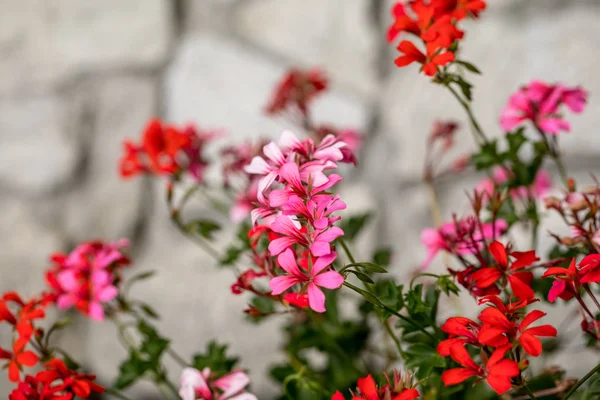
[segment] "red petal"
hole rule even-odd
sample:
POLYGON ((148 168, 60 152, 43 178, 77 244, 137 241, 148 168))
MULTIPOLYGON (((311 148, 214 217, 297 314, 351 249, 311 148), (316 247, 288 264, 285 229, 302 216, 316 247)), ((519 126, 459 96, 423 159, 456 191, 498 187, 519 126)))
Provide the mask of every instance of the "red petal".
POLYGON ((494 258, 498 263, 498 264, 504 268, 508 267, 508 257, 505 246, 501 242, 495 241, 489 245, 488 249, 494 258))
POLYGON ((522 333, 526 333, 534 335, 534 336, 553 337, 557 336, 557 332, 556 328, 550 325, 546 324, 547 325, 542 325, 537 327, 529 328, 522 333))
POLYGON ((495 284, 498 279, 502 276, 502 272, 495 268, 483 268, 473 273, 472 278, 478 287, 485 288, 495 284))
POLYGON ((437 74, 437 69, 436 65, 432 62, 431 62, 424 65, 423 65, 422 69, 425 75, 430 76, 435 76, 436 72, 437 74))
POLYGON ((511 266, 511 270, 520 269, 529 266, 534 262, 540 260, 536 255, 535 250, 524 252, 512 252, 510 256, 516 257, 516 259, 511 266))
POLYGON ((528 279, 530 275, 523 275, 526 274, 532 274, 523 272, 523 273, 514 274, 509 276, 508 279, 514 295, 520 300, 524 300, 532 298, 535 296, 533 289, 525 283, 522 279, 528 279))
POLYGON ((331 400, 345 400, 343 395, 338 391, 336 391, 336 393, 332 396, 331 400))
POLYGON ((404 390, 401 394, 393 398, 392 400, 413 400, 418 398, 420 394, 419 393, 416 389, 412 388, 410 389, 404 390))
POLYGON ((540 339, 525 331, 518 339, 522 346, 525 352, 526 352, 532 356, 536 357, 540 355, 542 351, 542 344, 540 339))
POLYGON ((487 325, 484 325, 481 330, 478 337, 481 344, 488 345, 494 347, 502 346, 508 342, 508 337, 504 336, 505 330, 499 327, 487 325))
POLYGON ((562 275, 567 275, 567 269, 562 267, 551 267, 546 270, 543 275, 543 278, 545 278, 549 276, 562 275))
POLYGON ((370 374, 364 378, 360 378, 357 383, 357 385, 362 395, 365 396, 366 400, 380 400, 377 391, 377 387, 373 378, 370 374))
POLYGON ((449 63, 455 60, 455 54, 449 51, 447 51, 445 52, 434 57, 433 56, 432 63, 433 63, 440 66, 444 66, 449 63))
POLYGON ((506 328, 510 328, 511 324, 507 317, 499 310, 493 307, 489 307, 485 309, 480 313, 479 318, 482 322, 495 326, 506 328))
POLYGON ((477 371, 469 368, 455 368, 448 370, 444 371, 441 377, 443 382, 446 386, 460 383, 469 378, 473 376, 477 375, 477 371))
POLYGON ((450 350, 450 355, 456 362, 465 367, 476 370, 479 368, 474 362, 471 358, 467 350, 462 346, 453 346, 450 350))
POLYGON ((403 67, 408 65, 416 61, 416 60, 414 57, 405 55, 403 56, 401 56, 395 59, 395 64, 399 67, 403 67))
POLYGON ((71 385, 71 388, 76 396, 85 399, 89 397, 91 393, 91 388, 88 382, 84 381, 74 380, 71 385))
POLYGON ((18 366, 16 362, 12 361, 9 363, 8 370, 8 376, 10 381, 13 382, 18 382, 20 379, 20 371, 18 366))
POLYGON ((38 356, 34 353, 31 351, 24 351, 24 352, 17 354, 16 359, 17 363, 23 365, 30 367, 34 366, 37 362, 38 360, 38 356))
POLYGON ((523 320, 520 325, 519 329, 520 331, 524 331, 527 327, 528 326, 539 319, 547 315, 546 313, 540 310, 533 310, 524 317, 523 320))
POLYGON ((488 374, 486 380, 490 386, 496 393, 500 395, 506 392, 511 389, 512 385, 511 384, 510 378, 503 375, 488 374))
POLYGON ((440 342, 437 347, 437 351, 441 356, 446 357, 450 355, 450 350, 453 346, 457 345, 462 346, 467 342, 467 340, 458 338, 450 338, 452 339, 447 339, 440 342))

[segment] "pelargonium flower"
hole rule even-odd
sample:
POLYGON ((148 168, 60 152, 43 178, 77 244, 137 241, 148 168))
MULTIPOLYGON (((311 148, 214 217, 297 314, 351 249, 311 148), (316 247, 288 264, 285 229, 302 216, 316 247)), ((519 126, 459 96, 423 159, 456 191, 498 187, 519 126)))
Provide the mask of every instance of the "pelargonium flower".
POLYGON ((439 229, 427 228, 422 231, 421 236, 421 240, 427 249, 427 259, 423 262, 422 267, 427 267, 433 259, 440 251, 444 251, 462 256, 473 254, 480 250, 485 246, 485 242, 498 237, 506 231, 508 225, 505 220, 499 219, 493 223, 486 223, 478 224, 474 217, 468 217, 461 220, 445 223, 439 229))
MULTIPOLYGON (((358 393, 353 395, 352 400, 413 400, 419 398, 420 394, 415 387, 416 385, 413 381, 412 375, 408 373, 404 374, 404 378, 399 372, 394 371, 393 382, 390 382, 388 377, 388 384, 378 388, 376 383, 371 374, 363 378, 358 379, 357 384, 358 393)), ((333 395, 331 400, 344 400, 344 396, 338 391, 333 395)))
POLYGON ((20 372, 23 366, 32 367, 36 365, 39 359, 37 355, 33 351, 25 350, 24 346, 15 343, 13 347, 13 352, 5 350, 0 347, 0 359, 8 360, 8 377, 11 382, 18 382, 20 379, 20 372))
POLYGON ((568 268, 558 267, 552 267, 547 269, 543 275, 543 279, 554 275, 555 279, 552 286, 548 293, 548 300, 553 303, 559 297, 565 300, 569 300, 579 293, 581 288, 581 283, 578 270, 575 263, 575 259, 572 259, 568 268))
MULTIPOLYGON (((510 189, 510 194, 513 199, 527 199, 531 197, 538 199, 541 199, 552 187, 552 181, 551 176, 547 170, 540 169, 535 176, 533 184, 528 187, 522 186, 510 189)), ((511 173, 502 167, 497 167, 493 170, 492 176, 484 179, 477 185, 476 190, 481 193, 485 193, 489 196, 494 194, 496 186, 503 184, 511 179, 511 173)))
POLYGON ((174 175, 184 171, 188 172, 198 183, 204 180, 204 173, 208 163, 203 157, 202 153, 206 143, 218 135, 214 132, 204 132, 191 125, 181 128, 172 125, 168 125, 157 119, 151 119, 143 130, 141 143, 137 144, 129 140, 124 141, 125 153, 119 163, 121 177, 128 178, 143 173, 150 173, 158 175, 174 175))
POLYGON ((183 400, 257 400, 257 397, 252 394, 245 391, 246 386, 251 382, 248 377, 243 371, 233 371, 217 379, 213 378, 210 368, 206 368, 202 371, 192 368, 185 368, 182 372, 180 385, 181 383, 179 394, 183 400))
POLYGON ((308 300, 311 308, 317 312, 325 312, 325 296, 320 288, 335 289, 339 288, 344 282, 343 276, 336 271, 327 269, 336 258, 337 254, 333 252, 327 255, 319 257, 314 259, 310 258, 307 260, 308 268, 300 268, 297 263, 295 253, 289 248, 279 255, 277 259, 279 266, 285 270, 288 274, 272 278, 269 284, 273 295, 279 295, 294 285, 297 284, 307 285, 308 300))
POLYGON ((120 250, 129 244, 127 240, 122 240, 117 242, 107 244, 101 241, 89 242, 81 244, 68 255, 58 253, 52 256, 54 265, 46 274, 47 283, 53 289, 57 296, 57 306, 61 309, 67 309, 74 306, 80 311, 95 320, 100 321, 104 319, 104 310, 102 304, 113 300, 118 294, 116 283, 119 277, 119 269, 129 264, 129 260, 120 250))
POLYGON ((587 92, 579 87, 570 88, 561 84, 551 85, 541 81, 533 81, 529 84, 521 88, 509 98, 508 104, 502 112, 500 120, 500 124, 505 131, 511 131, 526 121, 531 121, 538 129, 547 134, 557 134, 563 131, 570 132, 570 123, 563 118, 559 108, 564 105, 575 113, 580 113, 584 110, 587 100, 587 92))
POLYGON ((440 342, 437 347, 437 352, 444 357, 450 356, 450 348, 455 345, 460 345, 462 346, 466 344, 479 345, 479 341, 478 337, 481 326, 477 323, 468 318, 462 317, 450 317, 443 325, 439 326, 442 331, 449 334, 451 337, 440 342))
POLYGON ((307 112, 308 104, 318 95, 323 92, 328 88, 328 80, 322 71, 316 67, 308 70, 290 69, 278 84, 269 103, 266 108, 267 114, 275 114, 287 111, 291 108, 296 108, 303 114, 307 112))
POLYGON ((495 350, 484 365, 480 366, 474 362, 466 349, 462 346, 453 346, 450 350, 450 355, 454 361, 462 366, 459 368, 455 368, 444 371, 441 378, 445 385, 453 385, 458 384, 473 376, 478 376, 484 378, 493 390, 500 395, 511 389, 512 385, 511 378, 518 376, 520 372, 517 362, 504 357, 510 346, 501 347, 495 350))
POLYGON ((521 300, 534 297, 534 292, 531 286, 533 275, 530 271, 520 271, 529 266, 534 262, 539 260, 536 255, 534 250, 526 252, 514 252, 508 253, 506 247, 498 241, 493 241, 488 248, 490 253, 496 262, 489 266, 485 266, 473 273, 472 278, 474 284, 480 288, 487 288, 492 286, 505 285, 507 280, 511 288, 514 295, 521 300), (510 257, 514 258, 514 261, 510 261, 510 257))
POLYGON ((101 394, 106 390, 95 382, 96 376, 91 374, 85 374, 70 370, 62 360, 58 359, 53 359, 45 364, 46 369, 37 373, 35 377, 36 380, 57 393, 66 393, 64 399, 70 399, 69 394, 73 395, 80 398, 85 399, 89 398, 93 393, 101 394))
POLYGON ((426 46, 426 53, 421 52, 412 42, 404 40, 400 43, 397 49, 403 54, 397 58, 396 57, 395 63, 397 66, 402 67, 409 65, 415 62, 422 64, 421 70, 428 76, 434 76, 437 72, 437 68, 440 67, 445 66, 455 60, 454 52, 448 51, 439 52, 440 48, 431 43, 426 46))
POLYGON ((581 260, 579 264, 580 268, 579 273, 581 283, 593 283, 600 282, 600 254, 591 254, 586 256, 581 260))

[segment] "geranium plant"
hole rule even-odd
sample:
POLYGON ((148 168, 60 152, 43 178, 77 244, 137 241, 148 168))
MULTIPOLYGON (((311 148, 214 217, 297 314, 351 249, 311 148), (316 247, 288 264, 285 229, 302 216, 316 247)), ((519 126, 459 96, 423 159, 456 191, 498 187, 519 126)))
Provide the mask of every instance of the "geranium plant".
MULTIPOLYGON (((357 164, 362 135, 353 129, 317 124, 311 117, 315 97, 326 95, 329 81, 321 69, 292 69, 280 81, 266 107, 266 114, 288 120, 296 129, 282 132, 276 142, 258 137, 255 142, 224 146, 218 153, 207 150, 221 139, 222 133, 150 119, 138 138, 126 141, 118 170, 125 180, 147 175, 162 182, 171 222, 182 232, 182 240, 191 239, 221 267, 232 269, 237 276, 225 296, 242 295, 249 300, 244 312, 252 323, 276 318, 283 326, 285 361, 272 367, 269 377, 280 385, 280 399, 316 400, 505 399, 600 399, 600 363, 584 376, 572 377, 560 366, 548 365, 541 356, 557 350, 564 341, 578 339, 547 322, 546 311, 559 301, 574 311, 591 354, 600 341, 600 184, 594 180, 583 189, 570 178, 561 159, 560 136, 570 131, 568 112, 583 113, 589 95, 581 88, 535 80, 516 90, 499 116, 499 136, 483 131, 472 109, 472 87, 468 76, 481 73, 472 63, 461 58, 460 46, 465 37, 463 20, 484 17, 485 0, 414 0, 395 3, 388 39, 398 45, 397 67, 418 64, 423 78, 451 93, 465 110, 478 150, 443 167, 439 160, 448 155, 460 126, 452 121, 432 123, 424 166, 424 183, 430 188, 434 226, 423 230, 420 237, 428 254, 409 282, 398 282, 388 273, 391 258, 402 259, 387 248, 379 248, 367 259, 355 258, 353 243, 369 220, 369 214, 352 214, 337 191, 344 176, 340 164, 357 164), (471 211, 442 222, 435 191, 439 178, 472 167, 486 176, 467 196, 471 211), (216 213, 225 213, 238 235, 225 246, 219 233, 223 227, 212 217, 193 219, 186 211, 191 198, 199 198, 216 213), (568 233, 550 232, 556 243, 548 255, 537 252, 540 221, 548 212, 559 214, 568 233), (458 312, 447 319, 440 316, 441 305, 463 293, 479 312, 474 320, 458 312), (207 168, 218 165, 222 179, 216 185, 205 178, 207 168), (427 269, 437 257, 442 257, 447 272, 437 275, 427 269), (560 196, 548 196, 554 184, 546 167, 555 168, 561 173, 554 191, 560 196), (353 318, 339 311, 342 300, 354 309, 353 318), (310 351, 317 350, 323 357, 317 363, 310 351), (511 234, 516 228, 530 236, 511 234)), ((96 240, 80 244, 67 253, 53 253, 45 278, 47 291, 27 298, 10 291, 0 298, 0 323, 12 332, 12 341, 0 347, 10 381, 15 385, 10 400, 63 400, 101 396, 128 400, 127 389, 143 380, 153 383, 165 399, 200 400, 256 400, 243 361, 227 353, 227 346, 217 339, 192 356, 179 355, 159 328, 158 315, 147 303, 130 295, 130 288, 152 277, 152 271, 124 275, 123 270, 142 268, 127 254, 128 240, 96 240), (52 340, 55 331, 68 328, 70 320, 46 321, 46 311, 55 307, 59 310, 75 309, 95 322, 115 325, 115 338, 129 353, 118 367, 118 378, 110 385, 100 385, 91 371, 83 371, 77 361, 52 340), (167 370, 167 357, 179 364, 178 371, 167 370)))

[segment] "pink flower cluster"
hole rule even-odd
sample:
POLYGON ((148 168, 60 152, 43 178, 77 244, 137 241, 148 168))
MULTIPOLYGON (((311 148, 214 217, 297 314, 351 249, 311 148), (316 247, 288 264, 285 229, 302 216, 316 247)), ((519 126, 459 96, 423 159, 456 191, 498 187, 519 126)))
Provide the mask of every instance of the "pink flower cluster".
POLYGON ((438 228, 427 228, 422 231, 421 236, 421 240, 427 249, 427 257, 422 266, 423 268, 427 267, 439 252, 443 251, 460 256, 470 255, 478 253, 485 245, 486 241, 493 240, 505 232, 508 227, 506 221, 499 219, 492 223, 479 223, 475 217, 470 216, 465 218, 446 223, 438 228))
POLYGON ((130 244, 127 240, 123 239, 114 243, 106 243, 99 241, 83 243, 77 246, 70 254, 56 253, 51 256, 54 265, 47 271, 46 276, 47 283, 57 296, 57 306, 62 310, 74 307, 94 320, 101 321, 105 318, 103 304, 112 300, 118 295, 117 284, 119 280, 119 270, 131 262, 120 250, 130 244))
POLYGON ((286 131, 282 135, 278 144, 271 142, 264 146, 264 158, 256 155, 245 169, 247 173, 259 176, 255 207, 251 213, 254 224, 259 220, 278 236, 269 242, 268 250, 271 256, 278 256, 277 260, 280 267, 285 271, 285 275, 274 277, 269 284, 273 295, 279 295, 298 283, 302 286, 300 293, 307 291, 309 304, 314 311, 325 312, 325 296, 320 288, 337 289, 343 284, 343 277, 330 267, 337 256, 331 243, 345 233, 333 224, 341 218, 332 214, 347 207, 338 195, 332 195, 327 191, 334 185, 343 179, 333 172, 327 176, 326 172, 337 168, 337 162, 352 162, 352 157, 344 150, 347 145, 333 135, 327 135, 317 144, 311 137, 301 142, 292 132, 286 131))
MULTIPOLYGON (((551 175, 545 170, 539 170, 535 177, 533 184, 529 187, 523 186, 509 190, 513 199, 526 199, 531 198, 538 199, 547 194, 552 187, 552 182, 551 175)), ((476 188, 477 192, 491 196, 495 191, 495 187, 508 181, 513 173, 502 167, 496 167, 491 177, 486 178, 479 183, 476 188)))
POLYGON ((211 376, 211 371, 208 367, 202 371, 192 368, 185 368, 182 373, 180 381, 181 384, 179 394, 183 400, 257 400, 257 397, 250 393, 244 391, 245 387, 251 382, 248 377, 243 371, 233 371, 222 377, 215 379, 211 376))
POLYGON ((573 112, 580 113, 584 110, 587 100, 588 92, 578 87, 570 88, 560 84, 550 85, 542 81, 533 81, 528 85, 523 87, 510 97, 507 105, 501 115, 500 124, 505 131, 511 131, 526 121, 530 121, 544 133, 556 135, 562 131, 570 132, 570 124, 563 117, 559 110, 560 106, 564 104, 573 112))

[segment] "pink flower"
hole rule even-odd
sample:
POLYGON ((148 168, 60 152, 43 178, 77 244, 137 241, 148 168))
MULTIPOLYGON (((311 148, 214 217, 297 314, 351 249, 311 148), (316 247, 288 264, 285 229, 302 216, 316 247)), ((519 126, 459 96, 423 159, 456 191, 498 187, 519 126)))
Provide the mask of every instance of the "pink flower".
POLYGON ((185 368, 182 372, 180 380, 180 389, 179 394, 183 400, 257 400, 256 396, 243 390, 251 382, 246 374, 241 371, 234 371, 218 379, 211 381, 211 370, 206 367, 203 371, 199 371, 193 368, 185 368))
POLYGON ((309 304, 312 309, 317 312, 325 312, 325 296, 319 287, 331 289, 337 289, 343 284, 344 280, 341 274, 334 270, 323 271, 336 259, 337 255, 334 251, 329 254, 315 259, 311 267, 306 271, 301 270, 298 266, 294 252, 289 248, 279 255, 277 260, 279 264, 288 274, 271 279, 269 284, 273 295, 279 295, 291 287, 296 284, 308 284, 307 288, 309 304))
POLYGON ((461 220, 445 223, 439 228, 427 228, 422 231, 421 236, 421 240, 427 249, 427 257, 422 266, 423 268, 427 267, 436 255, 442 250, 454 254, 463 256, 473 254, 480 250, 484 247, 486 241, 496 238, 506 231, 508 226, 505 220, 497 219, 494 224, 490 223, 482 223, 480 229, 478 224, 474 217, 468 217, 461 220))
POLYGON ((562 116, 559 111, 559 107, 564 103, 572 112, 580 113, 584 110, 587 99, 587 92, 580 88, 569 88, 561 84, 549 85, 541 81, 532 81, 529 85, 522 88, 510 97, 507 105, 501 115, 500 124, 505 131, 511 131, 525 121, 531 121, 542 131, 547 134, 557 134, 563 131, 570 132, 570 124, 562 116))
POLYGON ((119 269, 130 262, 121 252, 121 248, 130 244, 125 239, 114 243, 92 242, 81 244, 68 255, 57 254, 52 257, 55 265, 46 275, 49 286, 57 293, 57 306, 61 309, 67 309, 74 306, 94 320, 100 321, 104 319, 103 303, 109 302, 118 296, 118 289, 114 284, 117 280, 119 269))
POLYGON ((297 226, 288 216, 280 216, 271 224, 270 228, 281 236, 270 242, 268 247, 270 254, 274 256, 279 254, 293 245, 298 244, 310 249, 310 252, 315 256, 322 256, 330 254, 331 250, 331 242, 344 234, 342 229, 335 226, 324 229, 315 229, 312 234, 308 234, 306 228, 297 226))
MULTIPOLYGON (((545 195, 552 187, 552 182, 551 175, 545 170, 539 170, 535 177, 533 184, 529 187, 523 186, 511 189, 510 193, 513 199, 526 199, 531 196, 538 199, 545 195)), ((491 178, 486 178, 477 185, 476 190, 480 193, 486 193, 491 196, 495 192, 495 187, 504 183, 511 179, 511 173, 504 168, 500 167, 496 167, 494 170, 491 178)))
POLYGON ((252 159, 251 163, 244 168, 246 173, 251 174, 261 175, 258 185, 258 194, 257 196, 259 200, 264 199, 264 191, 273 184, 278 177, 280 167, 287 161, 281 150, 273 141, 263 147, 263 150, 266 160, 260 156, 256 156, 252 159))

